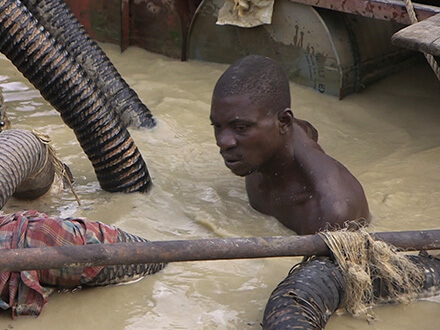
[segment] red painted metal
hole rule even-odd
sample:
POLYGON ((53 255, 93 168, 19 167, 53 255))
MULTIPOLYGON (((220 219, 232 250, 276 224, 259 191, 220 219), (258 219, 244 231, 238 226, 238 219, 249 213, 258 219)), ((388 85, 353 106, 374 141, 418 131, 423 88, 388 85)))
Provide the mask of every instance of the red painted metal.
POLYGON ((175 1, 155 0, 150 0, 146 1, 130 1, 130 45, 142 47, 146 49, 172 57, 176 58, 180 58, 182 45, 182 36, 179 17, 176 8, 175 1))
POLYGON ((92 38, 102 42, 107 42, 121 44, 121 0, 65 0, 66 3, 81 23, 86 29, 92 38))
MULTIPOLYGON (((341 1, 329 0, 291 0, 294 2, 311 6, 333 10, 351 14, 354 14, 377 19, 392 21, 403 24, 411 24, 410 20, 408 16, 404 2, 401 0, 345 0, 341 1)), ((440 12, 440 7, 425 5, 413 1, 414 8, 419 20, 423 20, 440 12)))
POLYGON ((91 3, 90 5, 91 0, 65 0, 66 3, 78 19, 90 34, 92 29, 91 26, 90 11, 91 3))
POLYGON ((202 0, 150 0, 146 1, 138 0, 66 0, 67 4, 92 37, 98 41, 115 43, 120 44, 122 51, 131 45, 141 47, 150 51, 177 58, 185 59, 188 30, 193 16, 198 6, 202 0))

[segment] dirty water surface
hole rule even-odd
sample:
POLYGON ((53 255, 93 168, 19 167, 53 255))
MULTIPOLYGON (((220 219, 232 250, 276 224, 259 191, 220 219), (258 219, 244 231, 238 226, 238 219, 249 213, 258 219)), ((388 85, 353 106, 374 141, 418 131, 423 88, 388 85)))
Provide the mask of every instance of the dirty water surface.
MULTIPOLYGON (((224 165, 215 142, 209 119, 210 98, 215 83, 227 65, 193 61, 181 62, 132 47, 121 54, 117 46, 104 44, 103 48, 125 79, 152 111, 159 124, 153 129, 129 129, 147 164, 155 186, 146 194, 108 193, 100 189, 93 168, 70 129, 62 121, 59 115, 22 76, 4 56, 0 55, 0 84, 13 128, 37 129, 49 135, 58 154, 70 167, 76 180, 74 187, 81 200, 81 207, 69 191, 55 190, 32 202, 10 199, 2 211, 7 214, 30 208, 61 217, 83 217, 89 220, 99 220, 152 240, 182 240, 204 238, 295 235, 272 218, 258 213, 249 206, 242 178, 234 176, 224 165)), ((361 182, 365 190, 373 216, 371 231, 389 231, 435 229, 439 227, 440 205, 440 85, 427 65, 423 63, 380 81, 361 92, 340 100, 292 83, 292 108, 296 116, 311 121, 319 129, 321 146, 332 156, 344 164, 361 182)), ((11 319, 9 310, 0 314, 0 329, 255 329, 259 329, 266 303, 271 292, 300 258, 291 257, 245 260, 185 262, 169 264, 163 271, 132 284, 54 293, 38 318, 11 319)), ((404 305, 388 305, 374 308, 375 320, 369 322, 340 313, 333 315, 326 329, 437 329, 440 322, 440 303, 433 301, 419 301, 404 305)))

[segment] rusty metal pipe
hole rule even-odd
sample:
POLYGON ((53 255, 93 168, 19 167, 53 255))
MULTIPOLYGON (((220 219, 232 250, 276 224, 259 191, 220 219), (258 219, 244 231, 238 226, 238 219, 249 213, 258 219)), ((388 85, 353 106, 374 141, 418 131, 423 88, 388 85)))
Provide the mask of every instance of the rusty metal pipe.
MULTIPOLYGON (((88 286, 99 286, 116 284, 128 281, 133 281, 154 273, 162 269, 166 266, 166 263, 162 263, 151 263, 129 264, 129 263, 114 265, 108 265, 104 267, 96 277, 81 284, 88 286)), ((119 233, 118 238, 118 242, 128 242, 132 243, 139 242, 148 242, 148 240, 143 238, 118 229, 119 233)))
POLYGON ((110 192, 123 192, 146 191, 149 187, 151 181, 146 165, 126 128, 122 126, 120 120, 112 109, 114 102, 109 102, 94 82, 74 59, 48 33, 19 1, 0 0, 0 49, 34 86, 39 90, 42 95, 60 114, 66 124, 73 130, 81 146, 93 165, 99 182, 103 189, 110 192))
MULTIPOLYGON (((329 250, 320 235, 307 235, 305 236, 267 237, 208 239, 145 242, 139 243, 95 244, 83 246, 68 246, 6 250, 1 252, 0 265, 0 272, 60 268, 67 267, 88 266, 169 262, 228 259, 259 258, 271 257, 294 256, 329 255, 329 250)), ((384 232, 371 234, 374 239, 381 240, 398 248, 408 250, 419 250, 440 249, 440 230, 429 230, 425 231, 384 232)))
POLYGON ((141 127, 151 127, 155 126, 155 121, 149 109, 139 98, 136 92, 130 88, 101 48, 89 35, 85 29, 68 7, 62 0, 23 0, 21 1, 39 22, 58 42, 64 46, 69 53, 83 68, 102 91, 120 118, 124 126, 141 127))

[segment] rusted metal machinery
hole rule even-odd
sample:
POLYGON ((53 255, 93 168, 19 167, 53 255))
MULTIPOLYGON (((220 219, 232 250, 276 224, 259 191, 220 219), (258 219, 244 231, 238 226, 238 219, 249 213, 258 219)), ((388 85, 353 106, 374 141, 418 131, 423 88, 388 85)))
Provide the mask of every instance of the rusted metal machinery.
MULTIPOLYGON (((404 27, 403 23, 409 23, 403 2, 399 1, 317 1, 275 0, 271 24, 258 26, 250 29, 230 25, 226 26, 215 25, 224 0, 205 0, 200 6, 193 20, 189 37, 189 58, 218 62, 229 63, 250 53, 257 53, 274 58, 283 64, 292 81, 311 87, 321 92, 337 96, 341 98, 353 92, 361 90, 367 85, 384 76, 396 72, 409 65, 416 59, 414 54, 403 49, 392 46, 390 40, 394 33, 404 27)), ((425 5, 423 12, 427 17, 430 13, 425 5)))
POLYGON ((434 55, 440 57, 440 13, 421 22, 405 28, 399 31, 393 36, 392 41, 394 45, 434 55))
POLYGON ((144 1, 122 0, 65 0, 68 5, 88 31, 91 36, 99 41, 119 44, 124 51, 128 46, 138 46, 151 51, 184 60, 186 52, 187 34, 191 20, 198 6, 202 0, 154 0, 144 1))
MULTIPOLYGON (((246 28, 230 25, 217 25, 218 12, 225 0, 152 0, 144 1, 122 0, 65 0, 93 37, 100 41, 120 44, 122 50, 131 45, 176 58, 228 63, 250 53, 257 53, 275 58, 283 64, 292 81, 341 98, 353 92, 361 90, 367 85, 380 78, 414 63, 420 54, 392 46, 390 39, 394 33, 411 23, 402 0, 275 0, 271 23, 251 28, 246 28)), ((414 0, 414 8, 420 21, 440 12, 440 7, 432 0, 414 0)))
MULTIPOLYGON (((392 21, 403 24, 411 24, 411 22, 403 0, 347 0, 343 1, 325 0, 292 0, 292 2, 303 4, 320 8, 328 9, 345 13, 383 20, 392 21)), ((414 7, 420 21, 438 13, 440 13, 440 7, 433 7, 439 5, 438 1, 434 0, 414 0, 414 7)))

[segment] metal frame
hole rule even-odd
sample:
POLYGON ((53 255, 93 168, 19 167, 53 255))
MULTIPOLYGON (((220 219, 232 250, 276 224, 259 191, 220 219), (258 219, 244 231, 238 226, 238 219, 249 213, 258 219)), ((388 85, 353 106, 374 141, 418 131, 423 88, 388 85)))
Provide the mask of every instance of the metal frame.
MULTIPOLYGON (((341 0, 337 1, 333 0, 290 0, 293 2, 342 12, 352 14, 378 19, 392 21, 403 24, 411 24, 405 5, 404 0, 341 0)), ((413 3, 418 19, 423 20, 429 17, 440 13, 440 7, 425 5, 417 3, 413 3)))

